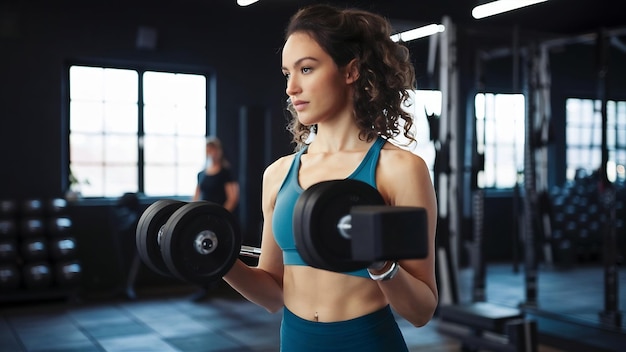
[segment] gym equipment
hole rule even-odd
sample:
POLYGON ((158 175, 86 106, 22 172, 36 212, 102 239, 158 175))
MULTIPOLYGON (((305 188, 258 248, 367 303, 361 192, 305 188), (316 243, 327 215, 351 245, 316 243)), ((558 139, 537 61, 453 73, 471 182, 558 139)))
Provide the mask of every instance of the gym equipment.
POLYGON ((37 237, 33 238, 27 238, 21 241, 20 245, 20 249, 22 257, 25 261, 34 261, 43 260, 47 259, 48 253, 48 248, 46 239, 41 237, 37 237))
POLYGON ((144 211, 139 220, 136 233, 136 242, 140 258, 150 269, 164 276, 174 275, 182 280, 202 285, 220 278, 230 269, 237 257, 237 245, 241 248, 239 255, 258 257, 260 249, 247 246, 241 246, 241 237, 235 221, 232 214, 219 205, 203 201, 188 203, 181 201, 164 199, 156 201, 144 211), (181 212, 177 211, 185 206, 181 212))
POLYGON ((136 244, 140 258, 150 269, 164 276, 171 276, 161 254, 160 244, 163 231, 163 227, 167 220, 175 211, 186 203, 182 201, 163 199, 155 202, 146 208, 139 219, 136 231, 136 244))
MULTIPOLYGON (((471 174, 467 181, 471 181, 467 185, 472 192, 472 201, 471 206, 473 225, 472 235, 467 242, 467 246, 473 273, 471 301, 466 303, 455 302, 453 305, 442 301, 438 308, 438 315, 440 322, 438 329, 442 332, 458 339, 461 343, 461 351, 478 351, 482 350, 499 351, 524 351, 533 352, 537 350, 537 325, 535 321, 526 318, 524 312, 520 309, 502 306, 486 302, 486 271, 484 255, 484 210, 485 190, 478 188, 478 173, 484 169, 484 156, 479 151, 479 138, 475 124, 468 133, 467 144, 471 143, 472 148, 468 148, 466 158, 469 163, 471 174)), ((477 69, 481 78, 482 63, 480 60, 477 69)), ((478 88, 482 89, 482 80, 478 80, 478 88)))
POLYGON ((325 270, 343 272, 363 269, 378 261, 418 258, 427 257, 427 236, 410 236, 412 230, 422 234, 427 234, 426 215, 425 210, 412 207, 396 207, 386 206, 382 197, 378 191, 366 183, 354 180, 324 181, 311 186, 301 195, 295 205, 293 223, 296 247, 305 262, 314 267, 325 270), (359 233, 359 241, 353 241, 349 233, 359 233), (389 235, 382 236, 383 232, 389 235))
POLYGON ((459 304, 440 307, 439 314, 443 323, 437 328, 449 335, 459 338, 462 342, 462 351, 480 351, 484 350, 497 351, 526 351, 533 352, 537 351, 537 330, 536 321, 524 319, 524 314, 519 309, 506 307, 484 302, 475 302, 468 304, 459 304), (454 329, 451 325, 455 325, 454 329))
POLYGON ((474 228, 474 237, 472 245, 472 266, 474 270, 472 286, 472 301, 468 303, 460 303, 452 305, 439 305, 439 330, 446 334, 460 339, 462 351, 477 351, 485 349, 495 351, 537 351, 537 324, 535 320, 527 318, 521 309, 502 306, 486 302, 485 265, 482 252, 483 240, 484 212, 484 190, 476 189, 473 198, 474 228))
POLYGON ((228 272, 239 255, 242 239, 237 223, 231 213, 224 208, 216 204, 202 201, 198 202, 187 203, 174 212, 168 219, 164 226, 160 244, 162 257, 169 271, 176 277, 188 282, 200 284, 207 283, 217 280, 228 272))
POLYGON ((0 238, 9 238, 13 237, 17 234, 17 230, 16 225, 14 220, 10 220, 6 219, 8 220, 0 220, 0 238))
POLYGON ((16 241, 12 239, 0 239, 0 262, 12 262, 16 260, 18 251, 16 241))
POLYGON ((15 289, 19 287, 21 283, 20 272, 16 264, 9 263, 0 264, 0 289, 15 289))
MULTIPOLYGON (((348 271, 367 267, 376 261, 415 258, 423 258, 427 255, 428 242, 426 213, 424 209, 415 207, 394 207, 382 205, 382 198, 374 188, 362 182, 353 180, 323 182, 307 189, 300 197, 294 209, 294 233, 296 245, 306 263, 312 266, 334 271, 348 271), (359 241, 351 241, 350 232, 359 233, 359 241)), ((172 275, 187 282, 204 285, 225 275, 240 255, 255 257, 260 256, 260 248, 241 245, 241 236, 237 223, 232 214, 219 205, 204 201, 187 203, 173 200, 160 200, 148 207, 141 217, 137 228, 136 241, 141 259, 151 268, 164 275, 172 275)))
POLYGON ((70 261, 55 263, 53 266, 53 271, 54 281, 58 287, 66 287, 76 285, 80 280, 82 272, 82 268, 80 264, 77 260, 70 261))
POLYGON ((54 198, 46 201, 45 205, 44 205, 46 213, 50 216, 57 214, 61 214, 65 212, 67 207, 67 201, 63 198, 54 198))
POLYGON ((15 201, 11 200, 0 200, 0 219, 5 218, 10 218, 14 217, 17 213, 17 205, 15 201))
POLYGON ((6 219, 8 220, 0 220, 0 238, 10 238, 14 237, 17 233, 17 230, 16 225, 14 220, 10 220, 6 219))
POLYGON ((48 245, 49 251, 52 258, 56 260, 62 259, 73 258, 76 256, 76 240, 72 237, 65 237, 59 238, 50 239, 48 245))
POLYGON ((29 216, 37 216, 42 215, 42 214, 44 210, 44 205, 42 200, 40 199, 27 199, 22 202, 22 206, 21 208, 22 214, 29 216))
POLYGON ((27 288, 43 288, 48 287, 52 284, 53 276, 50 265, 46 262, 36 262, 24 264, 22 268, 22 278, 24 283, 27 288))
POLYGON ((29 217, 21 220, 20 235, 25 238, 36 237, 43 236, 45 229, 44 224, 42 219, 37 217, 29 217))
POLYGON ((47 230, 50 236, 55 237, 64 236, 69 233, 69 232, 72 227, 72 222, 70 218, 66 217, 53 217, 48 219, 47 230))

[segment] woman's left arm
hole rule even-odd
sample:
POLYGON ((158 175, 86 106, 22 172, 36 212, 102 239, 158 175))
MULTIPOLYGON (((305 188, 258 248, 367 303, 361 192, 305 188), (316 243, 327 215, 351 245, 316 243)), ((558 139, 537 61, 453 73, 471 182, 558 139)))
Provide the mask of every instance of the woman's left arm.
POLYGON ((234 211, 238 203, 239 199, 239 185, 237 181, 232 181, 225 184, 225 188, 226 200, 223 206, 232 213, 234 211))
POLYGON ((378 282, 380 288, 395 311, 414 325, 419 327, 428 323, 432 318, 438 303, 438 293, 435 272, 435 237, 437 221, 437 204, 435 192, 427 165, 421 157, 406 151, 390 149, 386 148, 381 155, 377 172, 377 186, 384 198, 393 206, 412 206, 424 208, 427 212, 428 230, 428 257, 421 259, 401 260, 399 270, 392 279, 378 282))

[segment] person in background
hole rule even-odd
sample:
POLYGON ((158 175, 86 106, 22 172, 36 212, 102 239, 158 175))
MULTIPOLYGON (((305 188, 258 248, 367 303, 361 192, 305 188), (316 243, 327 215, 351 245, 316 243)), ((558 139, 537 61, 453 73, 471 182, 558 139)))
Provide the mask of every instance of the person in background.
POLYGON ((415 75, 408 48, 390 39, 391 25, 380 15, 353 8, 341 8, 320 4, 302 8, 292 17, 287 27, 282 53, 282 73, 286 79, 287 108, 293 116, 288 126, 296 146, 294 153, 281 157, 266 168, 263 175, 262 198, 263 226, 260 257, 255 267, 238 259, 223 279, 244 297, 271 312, 283 311, 280 338, 280 351, 291 352, 324 351, 395 352, 408 350, 393 311, 418 328, 432 320, 438 303, 438 293, 435 274, 435 239, 437 216, 436 195, 427 165, 422 158, 394 144, 389 140, 401 134, 415 143, 411 128, 414 118, 403 108, 409 99, 409 91, 415 89, 415 75), (294 207, 299 196, 311 186, 324 180, 356 179, 376 187, 388 205, 420 207, 426 209, 428 222, 428 254, 426 258, 383 262, 355 272, 327 271, 308 266, 300 256, 294 243, 293 226, 294 207))
MULTIPOLYGON (((206 160, 204 169, 197 174, 197 185, 191 201, 209 201, 221 205, 233 214, 239 202, 239 184, 233 174, 229 163, 224 155, 221 141, 216 137, 208 137, 206 143, 206 160)), ((201 287, 198 292, 192 295, 191 299, 194 301, 199 301, 207 298, 209 292, 218 282, 206 287, 201 287)))
POLYGON ((231 170, 228 162, 224 157, 221 141, 216 137, 208 137, 206 144, 206 161, 204 170, 200 171, 197 176, 197 184, 192 201, 204 200, 213 202, 219 204, 232 213, 234 212, 239 200, 239 183, 235 178, 231 170))

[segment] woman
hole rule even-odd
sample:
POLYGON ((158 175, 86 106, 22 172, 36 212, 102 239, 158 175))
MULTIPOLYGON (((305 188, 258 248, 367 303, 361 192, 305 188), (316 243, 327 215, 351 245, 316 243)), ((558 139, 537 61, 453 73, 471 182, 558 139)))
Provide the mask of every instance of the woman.
POLYGON ((227 162, 224 157, 221 142, 217 137, 208 137, 206 143, 206 160, 205 169, 198 173, 196 190, 192 200, 194 201, 203 200, 210 201, 221 205, 232 213, 239 202, 239 185, 232 173, 227 162))
POLYGON ((282 71, 287 80, 286 92, 289 97, 289 108, 293 116, 289 129, 297 146, 294 154, 282 157, 266 168, 263 178, 262 208, 264 219, 261 253, 257 267, 250 267, 238 260, 223 279, 249 300, 274 313, 284 307, 281 329, 281 351, 331 350, 344 351, 407 351, 406 345, 392 313, 391 308, 414 325, 423 326, 432 318, 438 301, 434 267, 436 208, 435 194, 426 164, 421 158, 388 142, 389 138, 400 133, 414 141, 410 132, 412 117, 401 108, 416 80, 407 49, 390 40, 390 25, 381 16, 355 9, 340 9, 324 5, 313 5, 297 12, 290 20, 282 52, 282 71), (388 262, 381 266, 351 273, 340 273, 321 270, 307 266, 297 254, 291 230, 293 208, 298 195, 316 182, 348 178, 359 179, 375 186, 389 205, 424 207, 428 213, 429 256, 420 260, 402 260, 398 263, 388 262))

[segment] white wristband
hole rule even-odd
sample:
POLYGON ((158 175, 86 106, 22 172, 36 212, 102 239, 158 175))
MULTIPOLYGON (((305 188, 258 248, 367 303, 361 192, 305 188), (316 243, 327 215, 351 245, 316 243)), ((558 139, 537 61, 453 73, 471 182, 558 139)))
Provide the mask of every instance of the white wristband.
POLYGON ((389 269, 385 272, 379 275, 373 274, 368 270, 368 272, 372 280, 377 281, 386 281, 392 279, 396 274, 399 269, 399 267, 398 262, 394 261, 389 269))

